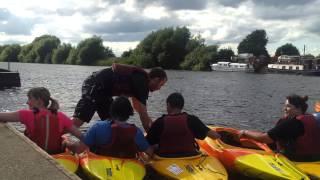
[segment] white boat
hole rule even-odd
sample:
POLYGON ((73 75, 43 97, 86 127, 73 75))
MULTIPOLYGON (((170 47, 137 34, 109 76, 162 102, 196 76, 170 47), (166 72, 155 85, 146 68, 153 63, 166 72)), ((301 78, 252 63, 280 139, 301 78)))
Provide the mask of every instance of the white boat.
POLYGON ((278 57, 278 59, 277 63, 273 64, 268 64, 268 69, 267 67, 268 72, 277 73, 299 74, 305 75, 309 75, 320 76, 320 66, 319 61, 320 63, 320 58, 316 58, 310 57, 312 58, 301 56, 292 56, 282 55, 278 57))
POLYGON ((236 63, 226 62, 220 61, 222 62, 218 62, 215 64, 211 64, 211 67, 212 71, 246 71, 248 67, 248 65, 244 63, 236 63))

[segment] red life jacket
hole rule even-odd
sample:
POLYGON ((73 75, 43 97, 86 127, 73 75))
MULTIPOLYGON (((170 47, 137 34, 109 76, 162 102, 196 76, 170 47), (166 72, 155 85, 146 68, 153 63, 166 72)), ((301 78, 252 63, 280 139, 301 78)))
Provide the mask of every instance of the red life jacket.
POLYGON ((187 120, 189 116, 185 113, 183 113, 179 115, 168 115, 164 117, 164 128, 160 138, 158 153, 163 156, 169 155, 177 155, 177 156, 185 154, 186 155, 190 155, 199 153, 198 152, 196 146, 195 138, 191 130, 189 129, 187 120))
POLYGON ((297 138, 295 146, 296 151, 295 154, 304 156, 305 155, 320 155, 320 128, 319 128, 315 119, 313 115, 307 114, 305 115, 301 115, 296 117, 296 119, 301 121, 303 123, 304 127, 304 135, 297 138))
POLYGON ((60 153, 63 151, 61 146, 62 140, 62 132, 60 132, 59 125, 59 121, 57 115, 58 114, 53 114, 52 112, 48 111, 40 110, 42 111, 35 112, 34 115, 34 128, 33 132, 27 131, 26 134, 29 138, 45 151, 50 154, 55 154, 60 153))
POLYGON ((102 155, 115 157, 124 158, 135 158, 137 153, 138 153, 138 149, 135 140, 137 129, 135 125, 131 124, 127 127, 122 127, 122 126, 115 123, 112 123, 111 128, 112 131, 111 136, 111 141, 109 144, 105 145, 101 145, 97 148, 96 153, 102 155))
POLYGON ((148 77, 148 73, 143 69, 135 66, 119 64, 114 63, 113 65, 112 63, 112 69, 114 73, 112 95, 116 96, 125 95, 131 97, 133 93, 132 91, 131 84, 131 77, 132 73, 137 72, 142 72, 147 77, 148 77))

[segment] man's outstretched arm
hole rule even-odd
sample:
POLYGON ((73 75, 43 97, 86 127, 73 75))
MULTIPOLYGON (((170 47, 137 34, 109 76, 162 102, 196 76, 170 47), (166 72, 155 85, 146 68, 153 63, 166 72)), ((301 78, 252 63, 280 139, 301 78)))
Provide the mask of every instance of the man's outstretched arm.
POLYGON ((137 112, 138 112, 140 119, 140 120, 145 131, 146 131, 147 133, 150 128, 152 124, 152 119, 149 117, 146 106, 140 102, 140 101, 133 97, 132 100, 133 107, 136 111, 137 112))

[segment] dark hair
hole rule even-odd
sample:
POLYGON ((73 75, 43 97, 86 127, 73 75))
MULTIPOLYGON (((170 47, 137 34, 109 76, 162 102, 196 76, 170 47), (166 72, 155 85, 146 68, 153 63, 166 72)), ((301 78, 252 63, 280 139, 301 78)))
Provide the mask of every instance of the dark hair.
POLYGON ((120 121, 124 121, 128 120, 129 116, 133 115, 133 109, 130 102, 127 97, 122 96, 118 96, 112 103, 110 109, 110 114, 112 119, 115 119, 120 121))
POLYGON ((52 98, 51 97, 50 93, 48 89, 44 87, 34 87, 36 88, 32 88, 28 91, 27 95, 29 98, 32 97, 36 99, 41 99, 44 103, 45 107, 47 108, 54 113, 56 113, 58 111, 59 107, 58 101, 52 98), (50 102, 51 100, 51 104, 50 102), (50 107, 49 105, 50 103, 50 107))
POLYGON ((181 94, 177 92, 171 94, 167 97, 166 101, 169 105, 170 103, 170 106, 174 108, 183 109, 184 105, 184 99, 182 95, 183 94, 181 94))
POLYGON ((165 71, 160 67, 155 67, 151 69, 149 73, 149 78, 151 79, 156 78, 160 78, 161 80, 165 80, 167 79, 167 75, 165 71))
POLYGON ((286 97, 287 101, 288 99, 289 104, 291 104, 295 106, 296 108, 300 108, 302 110, 303 114, 305 113, 308 107, 308 104, 306 103, 308 99, 308 96, 302 96, 304 97, 294 94, 292 94, 286 97))

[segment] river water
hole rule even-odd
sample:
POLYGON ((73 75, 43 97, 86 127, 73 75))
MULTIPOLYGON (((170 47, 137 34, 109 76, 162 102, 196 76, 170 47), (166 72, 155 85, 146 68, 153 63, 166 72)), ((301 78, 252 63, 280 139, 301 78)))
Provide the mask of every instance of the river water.
MULTIPOLYGON (((319 89, 320 77, 279 74, 254 74, 242 72, 200 72, 167 70, 168 82, 161 90, 151 93, 148 102, 148 109, 150 116, 154 119, 162 115, 166 111, 165 104, 166 97, 173 92, 179 92, 183 94, 185 98, 185 111, 198 116, 201 120, 207 124, 211 124, 250 129, 263 130, 267 130, 273 126, 276 121, 282 114, 282 108, 286 96, 292 93, 309 96, 309 112, 313 112, 313 105, 316 100, 320 100, 320 93, 319 89)), ((0 111, 14 111, 23 108, 27 108, 26 102, 27 100, 26 93, 31 87, 42 86, 46 87, 51 91, 52 97, 58 100, 61 106, 61 111, 65 112, 67 115, 72 116, 75 106, 81 95, 81 86, 84 79, 94 71, 101 69, 106 67, 97 66, 57 65, 47 64, 11 63, 11 70, 16 70, 20 72, 21 82, 22 86, 19 88, 15 88, 0 90, 0 111)), ((141 127, 137 114, 129 121, 141 127)), ((24 127, 15 122, 14 126, 21 131, 24 127)), ((7 63, 0 62, 0 68, 7 68, 7 63)), ((82 130, 85 131, 92 123, 83 125, 82 130)), ((92 119, 96 120, 100 118, 96 114, 92 119)))

